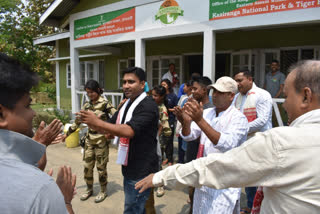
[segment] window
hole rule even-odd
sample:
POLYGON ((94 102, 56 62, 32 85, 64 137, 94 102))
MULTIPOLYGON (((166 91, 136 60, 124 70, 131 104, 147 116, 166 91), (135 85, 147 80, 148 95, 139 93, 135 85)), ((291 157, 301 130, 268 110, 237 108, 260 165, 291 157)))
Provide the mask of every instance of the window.
POLYGON ((104 88, 105 84, 105 74, 104 76, 105 72, 105 64, 103 60, 100 60, 99 63, 99 83, 100 87, 104 88))
POLYGON ((288 74, 288 70, 291 65, 298 61, 298 51, 297 49, 295 50, 282 50, 280 53, 280 70, 286 75, 288 74))
POLYGON ((155 86, 159 84, 159 78, 160 80, 159 73, 159 60, 155 60, 153 61, 152 62, 152 86, 155 86))
POLYGON ((67 74, 66 83, 67 85, 66 86, 67 88, 71 88, 71 68, 70 64, 67 64, 66 69, 66 76, 67 74))
POLYGON ((122 73, 126 68, 130 67, 134 67, 135 65, 135 59, 121 59, 123 60, 119 60, 118 65, 118 78, 119 82, 118 83, 118 87, 119 89, 122 88, 123 77, 123 73, 122 73))
POLYGON ((265 73, 267 73, 271 71, 271 65, 273 60, 277 60, 278 58, 278 53, 276 52, 268 52, 266 53, 265 54, 265 73))
POLYGON ((151 81, 151 85, 149 85, 149 87, 153 87, 160 84, 162 76, 169 71, 169 66, 172 62, 175 66, 175 71, 178 75, 180 81, 184 80, 183 79, 181 65, 182 58, 180 57, 173 56, 171 57, 156 57, 150 58, 150 61, 151 65, 146 67, 150 69, 146 73, 150 72, 149 75, 151 75, 149 81, 151 81), (151 73, 150 71, 151 69, 151 73))
MULTIPOLYGON (((105 68, 104 61, 102 60, 100 61, 88 61, 80 62, 80 68, 79 66, 80 72, 80 90, 83 90, 83 88, 85 84, 88 80, 94 80, 98 81, 101 87, 104 88, 104 80, 105 74, 104 76, 105 68)), ((67 88, 71 88, 71 68, 70 64, 67 64, 66 70, 67 76, 66 80, 67 84, 67 88)))
POLYGON ((288 70, 290 67, 292 65, 298 61, 300 60, 315 59, 315 50, 312 48, 298 48, 300 49, 282 50, 281 49, 280 60, 280 64, 281 68, 280 70, 287 75, 288 74, 288 70))
POLYGON ((80 85, 83 86, 85 85, 86 79, 85 64, 85 62, 81 62, 80 65, 80 85))
POLYGON ((301 60, 314 59, 314 49, 301 49, 301 60))
POLYGON ((248 69, 254 73, 256 64, 256 54, 251 52, 254 52, 252 51, 244 51, 242 52, 233 53, 232 56, 232 62, 231 60, 232 67, 232 71, 230 75, 231 76, 232 76, 241 70, 246 69, 248 69), (251 59, 250 57, 251 55, 251 59))

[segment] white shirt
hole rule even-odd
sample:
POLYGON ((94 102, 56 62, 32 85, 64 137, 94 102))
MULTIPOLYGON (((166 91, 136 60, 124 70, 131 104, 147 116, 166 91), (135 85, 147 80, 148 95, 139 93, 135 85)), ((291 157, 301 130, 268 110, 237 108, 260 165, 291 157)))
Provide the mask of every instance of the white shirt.
MULTIPOLYGON (((270 94, 270 93, 263 89, 259 88, 253 83, 253 87, 256 94, 255 93, 256 99, 256 107, 257 117, 254 121, 250 122, 249 123, 249 134, 251 133, 258 132, 262 132, 268 130, 272 128, 272 98, 270 94)), ((243 112, 243 107, 245 103, 247 97, 248 91, 247 94, 243 97, 242 102, 240 107, 240 111, 243 112)), ((239 93, 235 96, 234 101, 235 101, 239 95, 239 93)))
POLYGON ((173 80, 173 77, 170 71, 169 71, 162 76, 162 80, 165 79, 166 79, 170 80, 171 84, 173 80))
MULTIPOLYGON (((165 79, 169 79, 172 84, 173 82, 173 77, 170 71, 169 71, 162 76, 162 80, 165 79)), ((172 88, 173 90, 176 95, 178 94, 179 89, 179 85, 177 84, 173 87, 172 88)))
MULTIPOLYGON (((180 133, 182 138, 187 141, 191 141, 196 139, 200 136, 201 143, 204 144, 204 156, 214 153, 223 153, 232 149, 242 144, 246 140, 248 129, 248 122, 245 116, 232 105, 228 109, 219 113, 217 117, 215 108, 211 108, 204 110, 203 117, 216 131, 220 132, 221 135, 217 145, 214 145, 201 130, 195 122, 192 122, 191 127, 191 133, 187 136, 183 136, 181 131, 180 133)), ((240 198, 241 188, 231 188, 219 190, 205 186, 196 189, 194 195, 193 214, 212 213, 226 214, 233 213, 237 201, 240 198)))
POLYGON ((258 133, 239 147, 223 154, 212 154, 205 158, 198 159, 186 164, 177 164, 155 174, 153 178, 153 185, 158 186, 163 184, 166 186, 174 186, 178 184, 191 185, 197 187, 204 185, 219 189, 230 187, 264 186, 264 197, 261 208, 261 214, 280 213, 299 213, 318 214, 320 209, 320 131, 320 110, 318 109, 304 114, 291 123, 289 127, 279 127, 263 132, 258 133))

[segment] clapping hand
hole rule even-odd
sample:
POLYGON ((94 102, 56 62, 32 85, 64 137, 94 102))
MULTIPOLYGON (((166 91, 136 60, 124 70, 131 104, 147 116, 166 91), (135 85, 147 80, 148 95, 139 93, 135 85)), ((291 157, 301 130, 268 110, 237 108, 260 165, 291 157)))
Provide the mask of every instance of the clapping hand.
POLYGON ((173 107, 175 108, 169 109, 170 112, 173 112, 174 116, 175 114, 177 118, 180 123, 183 124, 185 122, 191 122, 191 118, 187 115, 181 107, 177 106, 173 107))
POLYGON ((41 122, 33 138, 36 141, 46 146, 50 146, 49 145, 58 143, 60 142, 55 140, 59 139, 59 137, 58 136, 61 131, 62 124, 60 120, 56 119, 54 119, 48 126, 44 126, 46 125, 44 121, 41 122))
POLYGON ((191 98, 189 98, 188 102, 184 105, 183 110, 193 121, 198 122, 202 119, 203 115, 203 107, 202 103, 199 104, 195 99, 191 98))
POLYGON ((76 192, 75 186, 76 184, 76 175, 74 174, 72 174, 71 168, 66 166, 61 166, 58 172, 57 178, 56 182, 60 189, 64 197, 66 205, 67 204, 71 204, 71 202, 76 192))

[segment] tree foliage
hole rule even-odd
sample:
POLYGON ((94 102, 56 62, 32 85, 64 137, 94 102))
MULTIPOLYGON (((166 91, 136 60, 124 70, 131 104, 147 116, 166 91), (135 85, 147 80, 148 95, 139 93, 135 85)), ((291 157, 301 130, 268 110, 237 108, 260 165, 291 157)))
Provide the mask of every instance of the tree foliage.
POLYGON ((12 11, 17 8, 17 4, 18 5, 22 2, 19 0, 1 0, 0 3, 0 14, 5 13, 9 11, 12 11))
POLYGON ((51 65, 48 59, 54 56, 54 52, 53 47, 33 45, 33 39, 37 37, 54 33, 56 29, 49 27, 39 25, 39 18, 51 4, 53 0, 27 0, 23 1, 17 0, 1 0, 0 7, 1 8, 0 13, 1 18, 0 21, 0 51, 12 56, 25 63, 30 65, 33 70, 39 73, 43 81, 48 82, 54 82, 54 77, 51 71, 51 65))

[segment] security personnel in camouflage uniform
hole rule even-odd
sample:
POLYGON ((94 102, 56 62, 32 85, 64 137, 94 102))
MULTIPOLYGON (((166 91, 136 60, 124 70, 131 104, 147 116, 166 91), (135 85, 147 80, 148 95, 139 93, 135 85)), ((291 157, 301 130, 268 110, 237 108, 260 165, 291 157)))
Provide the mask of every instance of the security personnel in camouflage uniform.
MULTIPOLYGON (((87 185, 87 189, 85 193, 79 198, 82 200, 86 200, 92 195, 93 191, 93 170, 96 162, 97 169, 99 176, 99 181, 101 188, 100 192, 95 199, 95 202, 98 203, 104 200, 107 195, 106 191, 107 183, 107 171, 106 169, 108 160, 109 152, 109 146, 110 140, 107 140, 104 135, 97 132, 89 128, 87 134, 86 132, 85 140, 83 160, 84 160, 84 179, 87 185)), ((105 121, 111 117, 116 111, 110 102, 101 96, 102 91, 99 87, 100 90, 96 90, 99 96, 98 99, 94 102, 91 100, 83 105, 82 110, 92 111, 103 120, 105 121)), ((74 124, 69 128, 67 135, 71 134, 73 132, 78 128, 81 123, 80 119, 76 119, 74 124)), ((87 87, 86 89, 87 93, 89 93, 87 87)), ((91 90, 92 93, 96 92, 91 90)))
POLYGON ((161 131, 160 136, 163 135, 168 137, 171 136, 172 132, 172 131, 169 124, 168 119, 169 119, 168 115, 168 111, 165 105, 162 102, 162 104, 158 106, 159 111, 159 115, 160 125, 162 126, 162 130, 161 131))

